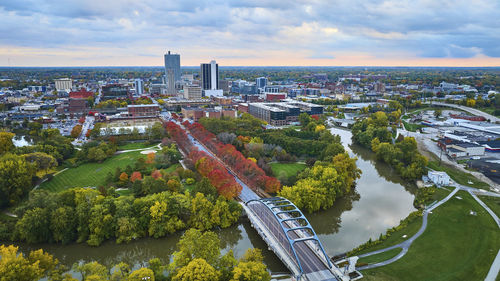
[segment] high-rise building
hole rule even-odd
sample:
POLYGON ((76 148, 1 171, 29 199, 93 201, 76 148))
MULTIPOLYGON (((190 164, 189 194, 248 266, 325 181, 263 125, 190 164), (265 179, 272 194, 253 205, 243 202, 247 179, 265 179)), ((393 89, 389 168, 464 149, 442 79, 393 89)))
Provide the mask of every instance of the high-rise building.
POLYGON ((143 80, 139 79, 135 79, 134 83, 135 87, 135 91, 136 95, 140 96, 144 95, 144 84, 143 80))
POLYGON ((181 80, 180 61, 180 55, 178 54, 174 54, 169 51, 164 55, 165 67, 165 75, 168 76, 168 71, 169 69, 173 71, 175 81, 179 81, 181 80))
POLYGON ((72 80, 69 78, 63 78, 54 80, 55 82, 55 87, 57 91, 68 91, 68 92, 72 90, 72 80))
POLYGON ((202 63, 200 66, 201 84, 203 90, 215 90, 219 89, 219 76, 218 65, 215 60, 213 60, 209 63, 202 63))
POLYGON ((176 92, 175 87, 175 82, 174 77, 175 75, 173 70, 172 69, 168 69, 167 72, 167 77, 168 91, 168 95, 175 95, 176 92))
POLYGON ((268 79, 265 77, 258 77, 260 78, 256 78, 256 85, 258 89, 262 89, 266 86, 267 86, 268 79))

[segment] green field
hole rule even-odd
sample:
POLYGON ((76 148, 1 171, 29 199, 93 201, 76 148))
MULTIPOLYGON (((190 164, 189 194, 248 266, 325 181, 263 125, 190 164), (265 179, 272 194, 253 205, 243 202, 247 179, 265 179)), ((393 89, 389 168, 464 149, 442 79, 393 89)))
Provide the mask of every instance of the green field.
POLYGON ((86 163, 74 168, 70 168, 53 177, 51 181, 47 181, 41 184, 40 188, 55 192, 74 187, 82 187, 103 185, 106 177, 109 172, 114 173, 117 167, 124 168, 128 165, 133 165, 138 158, 145 158, 146 156, 137 151, 135 152, 130 152, 117 155, 107 159, 101 163, 86 163))
POLYGON ((155 143, 137 142, 132 142, 121 145, 118 148, 119 152, 121 150, 129 150, 138 149, 149 148, 157 145, 159 143, 155 143))
POLYGON ((409 123, 403 120, 402 122, 403 122, 405 129, 412 132, 416 132, 417 130, 421 128, 426 127, 426 126, 419 124, 409 123))
POLYGON ((359 259, 357 264, 372 264, 388 260, 394 257, 399 254, 402 250, 401 248, 397 248, 381 253, 359 259))
POLYGON ((479 180, 469 173, 465 173, 454 168, 449 166, 443 165, 440 166, 438 160, 434 161, 428 161, 428 167, 434 170, 439 171, 444 171, 456 182, 463 185, 489 190, 489 185, 479 180), (472 184, 467 183, 471 180, 472 184))
POLYGON ((496 215, 500 217, 500 198, 498 197, 484 196, 480 196, 481 201, 483 201, 496 215))
POLYGON ((296 175, 307 167, 307 165, 302 163, 270 163, 271 168, 275 177, 278 177, 283 174, 288 178, 289 178, 296 175))
POLYGON ((364 280, 408 280, 415 281, 424 280, 429 281, 438 280, 442 281, 449 280, 484 280, 500 246, 500 237, 498 228, 489 214, 465 191, 461 191, 456 194, 463 199, 454 197, 444 204, 436 209, 429 215, 428 226, 425 232, 413 243, 404 257, 394 263, 378 268, 362 271, 365 276, 364 280), (469 214, 472 209, 477 215, 469 214))

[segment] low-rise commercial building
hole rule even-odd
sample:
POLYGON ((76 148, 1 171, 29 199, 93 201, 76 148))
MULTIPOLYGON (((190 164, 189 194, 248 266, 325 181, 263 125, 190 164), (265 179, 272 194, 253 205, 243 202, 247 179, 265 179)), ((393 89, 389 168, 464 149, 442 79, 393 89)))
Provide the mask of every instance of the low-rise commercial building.
POLYGON ((267 103, 249 103, 248 112, 255 117, 263 120, 273 126, 281 126, 289 124, 292 122, 298 122, 298 116, 302 113, 306 113, 310 115, 319 115, 323 114, 323 106, 310 103, 301 102, 297 101, 291 101, 287 102, 267 103))
POLYGON ((160 109, 158 105, 154 104, 146 104, 144 105, 128 105, 127 108, 129 117, 135 118, 142 117, 155 117, 159 115, 160 109))

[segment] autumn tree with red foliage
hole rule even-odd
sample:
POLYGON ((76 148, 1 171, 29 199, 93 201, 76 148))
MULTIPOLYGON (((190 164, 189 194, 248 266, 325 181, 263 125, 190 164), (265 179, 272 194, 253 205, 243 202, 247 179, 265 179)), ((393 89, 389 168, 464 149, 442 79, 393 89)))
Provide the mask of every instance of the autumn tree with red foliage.
POLYGON ((140 172, 136 171, 132 173, 130 177, 130 180, 132 183, 136 181, 137 180, 142 180, 142 174, 140 172))
POLYGON ((214 153, 227 165, 231 167, 231 169, 237 173, 238 177, 253 189, 263 189, 267 192, 272 193, 278 192, 281 186, 280 182, 276 178, 267 176, 263 170, 253 161, 247 158, 232 145, 230 144, 224 144, 219 141, 216 136, 207 130, 199 123, 194 123, 184 122, 183 124, 199 142, 203 143, 206 147, 214 153))
MULTIPOLYGON (((166 128, 172 138, 177 144, 180 149, 188 155, 188 159, 194 163, 197 170, 201 175, 208 178, 210 182, 217 190, 220 195, 228 199, 231 199, 239 195, 241 191, 241 187, 229 173, 224 166, 212 157, 204 152, 198 150, 189 140, 185 131, 177 124, 173 122, 167 122, 166 128)), ((182 125, 187 126, 190 122, 186 122, 182 125)))

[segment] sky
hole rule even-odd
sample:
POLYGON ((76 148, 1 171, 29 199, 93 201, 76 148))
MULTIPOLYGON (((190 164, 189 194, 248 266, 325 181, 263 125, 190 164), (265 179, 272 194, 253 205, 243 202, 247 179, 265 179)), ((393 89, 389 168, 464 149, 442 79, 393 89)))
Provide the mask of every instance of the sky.
POLYGON ((168 50, 181 54, 181 66, 193 66, 216 59, 220 66, 500 66, 500 0, 354 0, 251 0, 247 1, 165 0, 0 0, 0 66, 163 66, 163 54, 168 50))

